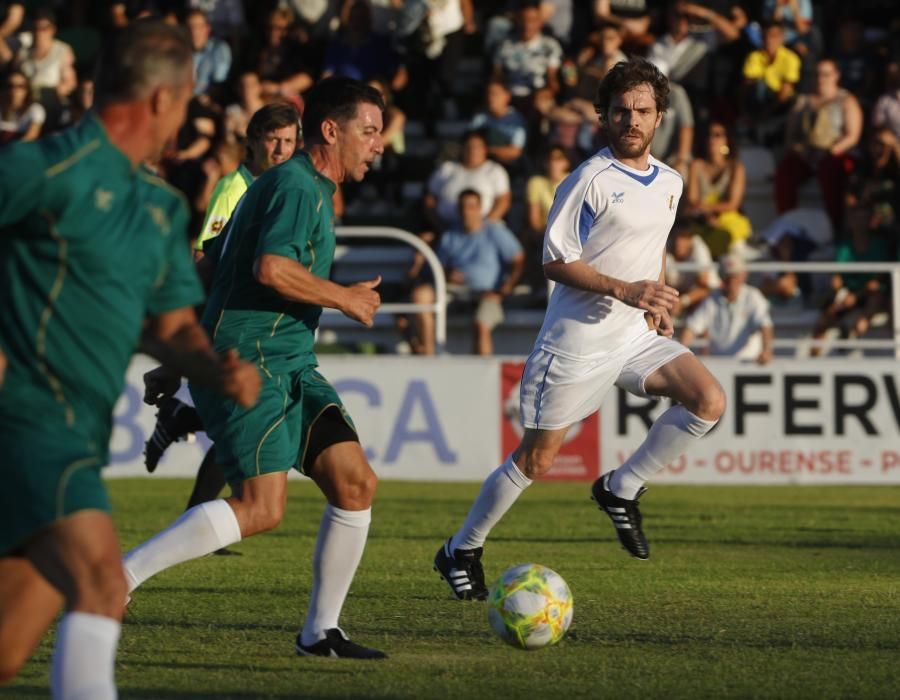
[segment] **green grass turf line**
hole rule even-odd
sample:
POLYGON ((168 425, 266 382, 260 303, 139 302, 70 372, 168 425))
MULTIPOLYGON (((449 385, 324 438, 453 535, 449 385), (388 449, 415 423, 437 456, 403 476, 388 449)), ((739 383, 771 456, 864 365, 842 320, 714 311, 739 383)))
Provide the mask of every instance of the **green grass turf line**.
MULTIPOLYGON (((291 482, 287 519, 277 531, 237 545, 242 557, 208 557, 160 574, 137 591, 124 624, 116 671, 121 698, 455 698, 781 698, 900 698, 900 487, 729 487, 653 486, 641 504, 652 555, 647 563, 631 559, 619 548, 611 525, 588 499, 588 484, 539 483, 527 491, 488 541, 484 561, 489 582, 508 566, 529 561, 551 566, 567 580, 574 594, 574 623, 560 645, 531 653, 512 649, 492 636, 483 604, 456 602, 430 567, 435 550, 463 519, 479 485, 381 482, 368 547, 340 622, 353 639, 389 651, 388 662, 358 662, 296 658, 293 639, 305 613, 310 582, 310 560, 324 501, 310 482, 291 482)), ((123 547, 131 547, 173 521, 191 490, 189 481, 158 478, 109 481, 123 547)), ((46 697, 53 636, 51 632, 13 684, 0 690, 0 698, 46 697)))

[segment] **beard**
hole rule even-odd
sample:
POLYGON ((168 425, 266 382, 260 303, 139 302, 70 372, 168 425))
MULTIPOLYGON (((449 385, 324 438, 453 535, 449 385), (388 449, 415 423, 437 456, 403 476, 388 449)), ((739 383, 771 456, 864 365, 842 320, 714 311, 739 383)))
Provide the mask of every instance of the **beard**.
POLYGON ((647 150, 653 138, 653 132, 645 135, 637 131, 623 131, 612 136, 611 143, 617 156, 627 158, 634 158, 639 156, 647 150), (637 140, 626 140, 625 136, 637 136, 637 140))

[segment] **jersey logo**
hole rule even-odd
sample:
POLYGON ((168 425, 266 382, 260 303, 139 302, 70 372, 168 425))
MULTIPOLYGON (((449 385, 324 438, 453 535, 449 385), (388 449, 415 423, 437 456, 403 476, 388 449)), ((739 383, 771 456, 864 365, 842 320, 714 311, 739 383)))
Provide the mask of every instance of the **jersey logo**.
POLYGON ((151 218, 164 236, 168 236, 171 231, 171 226, 166 213, 162 207, 147 203, 145 207, 151 218))
POLYGON ((674 195, 668 195, 667 200, 668 209, 671 211, 675 211, 674 200, 674 195))
POLYGON ((96 208, 104 212, 109 211, 112 205, 114 195, 112 191, 106 190, 98 187, 95 191, 95 204, 96 208))
POLYGON ((624 197, 625 191, 617 193, 612 192, 612 204, 620 203, 624 203, 624 197))

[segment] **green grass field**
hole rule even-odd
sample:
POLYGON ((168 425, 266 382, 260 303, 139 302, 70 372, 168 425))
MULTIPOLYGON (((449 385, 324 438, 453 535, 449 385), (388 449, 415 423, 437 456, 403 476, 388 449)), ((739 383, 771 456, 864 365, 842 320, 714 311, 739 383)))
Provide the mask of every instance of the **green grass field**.
MULTIPOLYGON (((208 557, 160 574, 140 588, 128 612, 119 649, 117 676, 121 698, 485 698, 900 698, 900 487, 653 487, 644 499, 645 529, 652 548, 649 562, 634 561, 619 548, 609 521, 589 502, 587 484, 539 484, 529 490, 494 532, 484 555, 489 580, 517 562, 538 562, 555 569, 567 580, 574 594, 574 623, 560 645, 529 653, 506 646, 489 631, 484 604, 457 602, 430 567, 435 550, 464 516, 478 485, 383 482, 380 486, 368 547, 344 611, 341 624, 358 641, 387 650, 392 658, 381 663, 298 658, 293 651, 295 633, 304 616, 310 582, 310 560, 323 502, 313 485, 292 482, 287 519, 277 531, 240 544, 241 557, 208 557)), ((169 523, 178 513, 190 489, 187 480, 148 479, 109 482, 124 547, 129 548, 169 523)), ((52 633, 12 685, 0 691, 0 698, 46 697, 52 633)))

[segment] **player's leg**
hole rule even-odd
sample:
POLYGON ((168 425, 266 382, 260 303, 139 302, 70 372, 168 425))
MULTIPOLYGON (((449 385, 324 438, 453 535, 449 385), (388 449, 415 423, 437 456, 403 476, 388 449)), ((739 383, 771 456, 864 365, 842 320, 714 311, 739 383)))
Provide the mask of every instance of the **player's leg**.
POLYGON ((304 471, 320 488, 328 501, 320 525, 313 562, 313 582, 308 613, 302 630, 297 637, 297 651, 302 655, 317 655, 367 659, 385 658, 384 653, 352 643, 338 626, 339 616, 366 544, 377 477, 368 462, 354 430, 337 407, 333 406, 324 411, 313 424, 304 451, 304 471))
POLYGON ((23 556, 7 556, 0 559, 0 685, 12 680, 27 660, 61 608, 64 600, 61 594, 41 576, 30 561, 23 556))
MULTIPOLYGON (((424 311, 415 313, 413 319, 413 328, 416 341, 414 349, 420 355, 435 355, 435 321, 433 312, 424 311)), ((433 286, 429 284, 419 284, 413 288, 411 295, 411 302, 417 304, 433 304, 435 300, 435 292, 433 286)))
POLYGON ((213 393, 192 389, 192 395, 208 432, 216 445, 216 459, 234 490, 232 497, 205 502, 190 508, 165 530, 125 555, 125 570, 130 592, 154 575, 174 565, 200 557, 238 542, 243 538, 276 527, 283 515, 286 498, 286 473, 296 461, 296 444, 293 431, 299 420, 294 420, 292 412, 295 408, 276 379, 266 378, 264 382, 258 403, 251 409, 236 409, 213 393))
POLYGON ((44 579, 63 594, 66 602, 66 612, 58 623, 51 673, 51 690, 54 698, 63 700, 87 698, 99 700, 113 700, 116 696, 114 677, 114 665, 126 592, 126 585, 121 563, 121 555, 112 520, 107 513, 95 510, 83 510, 59 520, 25 545, 24 553, 44 579))
POLYGON ((634 557, 646 560, 649 556, 649 547, 643 532, 638 500, 647 481, 689 449, 693 443, 712 429, 724 411, 725 396, 718 382, 697 358, 673 341, 658 337, 652 345, 627 363, 618 384, 636 394, 666 396, 677 402, 655 421, 642 444, 621 466, 597 480, 592 487, 592 497, 611 518, 622 546, 634 557))
POLYGON ((206 454, 198 470, 193 489, 187 505, 186 510, 202 503, 216 499, 227 484, 223 471, 216 463, 216 450, 214 445, 206 454))
POLYGON ((202 503, 186 511, 170 526, 125 555, 124 563, 129 593, 156 574, 175 565, 201 557, 238 542, 242 539, 274 528, 280 523, 285 509, 287 472, 281 471, 250 478, 235 485, 234 493, 229 499, 219 499, 202 503))

